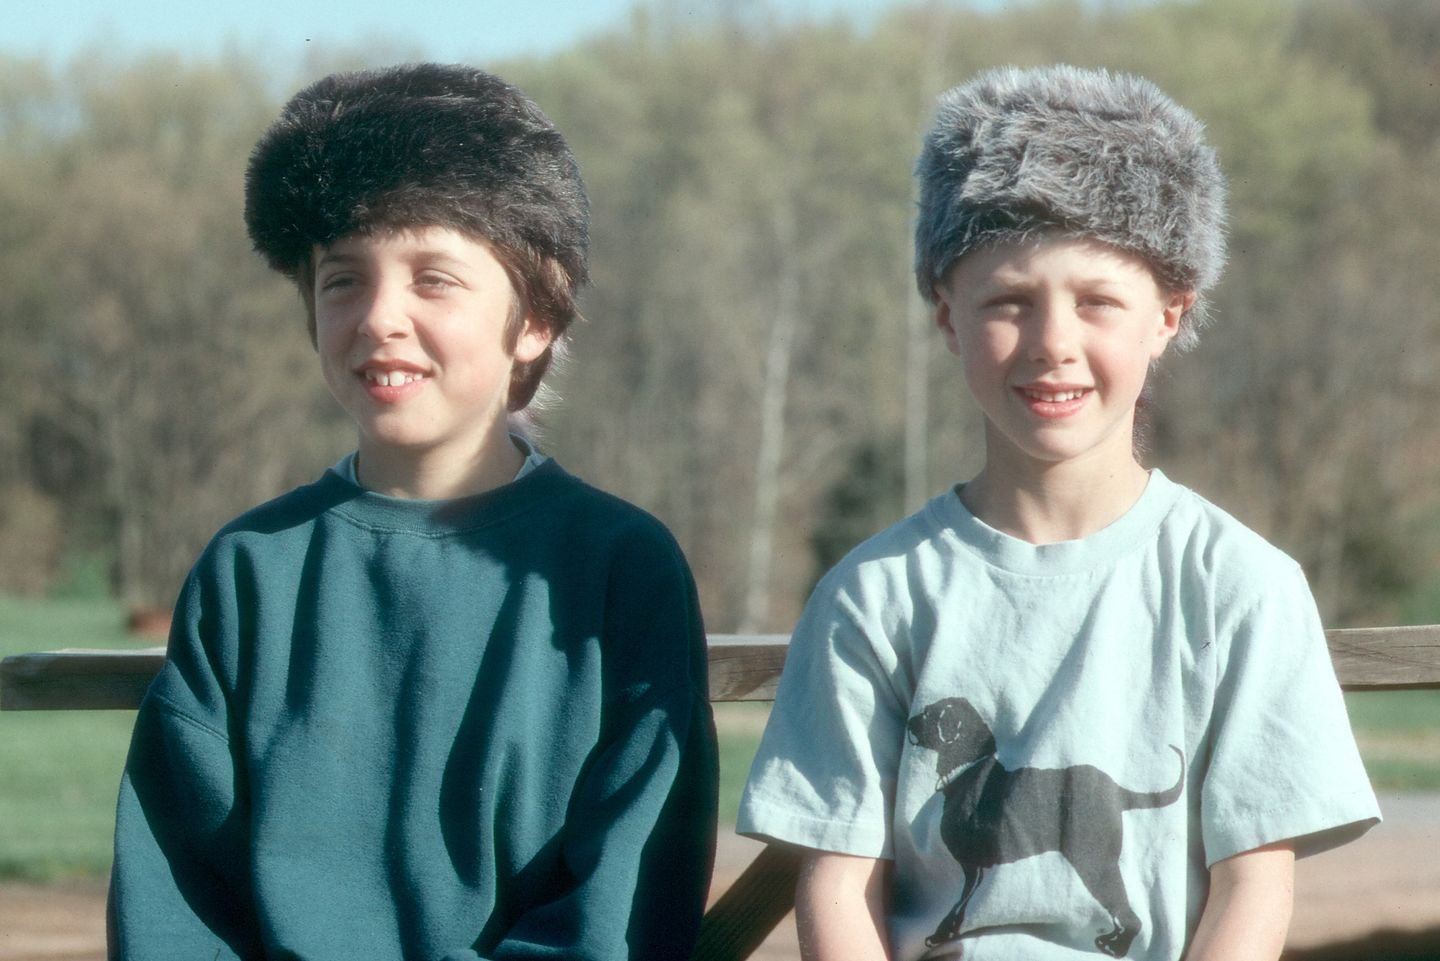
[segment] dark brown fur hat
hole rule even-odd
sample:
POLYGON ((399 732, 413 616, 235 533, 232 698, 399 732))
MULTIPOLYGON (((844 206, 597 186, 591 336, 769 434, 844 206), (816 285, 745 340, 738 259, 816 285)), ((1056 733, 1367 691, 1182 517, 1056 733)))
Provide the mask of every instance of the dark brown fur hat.
POLYGON ((253 151, 246 177, 245 218, 252 243, 274 269, 294 278, 317 244, 326 245, 354 231, 439 225, 461 230, 530 260, 554 259, 566 274, 572 292, 587 280, 588 203, 577 165, 561 133, 529 98, 499 78, 472 67, 426 63, 331 75, 296 93, 253 151))

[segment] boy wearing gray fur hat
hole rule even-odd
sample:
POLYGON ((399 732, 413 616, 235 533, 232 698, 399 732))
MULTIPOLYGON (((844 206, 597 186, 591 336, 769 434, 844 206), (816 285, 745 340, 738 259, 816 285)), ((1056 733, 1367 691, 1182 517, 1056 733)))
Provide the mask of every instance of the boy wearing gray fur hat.
POLYGON ((703 631, 691 574, 672 537, 654 518, 572 477, 509 426, 530 403, 576 312, 575 294, 586 278, 588 204, 572 154, 556 128, 519 90, 478 69, 425 64, 327 77, 297 94, 255 148, 246 180, 246 222, 257 250, 299 285, 326 385, 358 426, 358 449, 317 480, 247 513, 220 530, 192 571, 179 598, 165 666, 142 703, 120 792, 110 906, 110 957, 125 959, 644 959, 688 957, 703 907, 712 855, 717 776, 703 631))
POLYGON ((818 585, 795 632, 777 700, 742 803, 739 831, 808 849, 796 899, 803 955, 809 960, 957 958, 992 961, 1097 957, 1202 961, 1277 958, 1289 920, 1294 859, 1358 837, 1380 814, 1354 744, 1313 601, 1299 566, 1225 513, 1135 458, 1134 417, 1150 369, 1166 350, 1193 343, 1223 259, 1223 180, 1199 122, 1144 79, 1056 66, 990 71, 943 96, 918 165, 917 281, 985 419, 985 465, 979 473, 856 549, 818 585))

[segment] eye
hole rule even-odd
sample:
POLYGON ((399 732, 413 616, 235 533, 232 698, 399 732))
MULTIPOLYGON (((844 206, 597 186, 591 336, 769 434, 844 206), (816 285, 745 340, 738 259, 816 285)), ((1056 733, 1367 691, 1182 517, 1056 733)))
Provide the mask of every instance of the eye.
POLYGON ((1083 295, 1077 298, 1076 305, 1077 309, 1086 312, 1103 313, 1115 310, 1123 309, 1123 305, 1113 297, 1098 295, 1083 295))
POLYGON ((421 293, 425 295, 436 295, 445 293, 459 285, 456 279, 446 274, 434 271, 425 271, 415 276, 414 287, 421 293))
POLYGON ((342 271, 327 275, 322 275, 318 280, 318 289, 323 294, 339 294, 358 286, 360 282, 358 275, 352 272, 342 271))
POLYGON ((989 319, 1001 319, 1019 316, 1029 307, 1029 301, 1025 296, 1018 294, 1003 294, 982 301, 979 307, 981 317, 989 319))
POLYGON ((979 311, 979 320, 1008 324, 1017 323, 1030 313, 1030 300, 1017 294, 1013 294, 1006 297, 995 297, 981 304, 979 311))

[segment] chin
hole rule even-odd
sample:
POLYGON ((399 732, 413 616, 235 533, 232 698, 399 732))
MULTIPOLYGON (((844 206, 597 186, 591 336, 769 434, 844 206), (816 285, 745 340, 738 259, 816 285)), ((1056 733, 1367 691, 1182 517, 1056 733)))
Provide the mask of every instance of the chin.
POLYGON ((438 444, 440 439, 423 430, 406 428, 393 425, 389 427, 370 425, 366 429, 362 429, 362 435, 366 444, 377 451, 410 452, 417 453, 438 444))

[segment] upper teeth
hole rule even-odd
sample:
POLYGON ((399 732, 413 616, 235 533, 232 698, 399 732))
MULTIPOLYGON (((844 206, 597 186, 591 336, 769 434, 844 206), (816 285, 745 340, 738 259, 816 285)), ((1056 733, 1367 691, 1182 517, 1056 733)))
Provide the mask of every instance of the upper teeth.
POLYGON ((1057 392, 1047 392, 1027 387, 1026 392, 1029 397, 1040 401, 1054 403, 1063 402, 1080 398, 1085 391, 1079 389, 1057 392))
POLYGON ((385 371, 368 369, 363 373, 367 379, 381 386, 400 386, 421 379, 422 375, 415 373, 403 371, 385 371))

